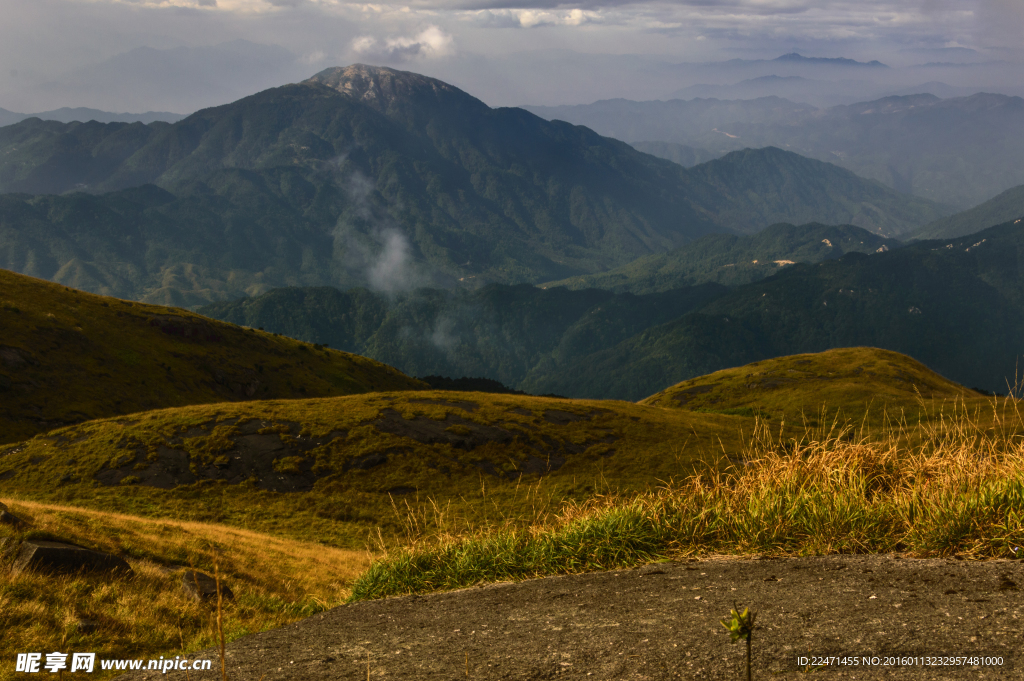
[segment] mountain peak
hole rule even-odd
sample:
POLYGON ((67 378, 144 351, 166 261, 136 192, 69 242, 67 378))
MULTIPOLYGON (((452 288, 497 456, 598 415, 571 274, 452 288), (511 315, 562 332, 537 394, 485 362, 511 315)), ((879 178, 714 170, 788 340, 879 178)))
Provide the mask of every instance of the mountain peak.
POLYGON ((304 82, 322 84, 344 94, 385 114, 393 113, 411 104, 421 107, 452 106, 480 108, 487 109, 486 104, 454 86, 439 80, 418 74, 389 68, 360 64, 354 64, 346 67, 332 67, 319 72, 304 82))

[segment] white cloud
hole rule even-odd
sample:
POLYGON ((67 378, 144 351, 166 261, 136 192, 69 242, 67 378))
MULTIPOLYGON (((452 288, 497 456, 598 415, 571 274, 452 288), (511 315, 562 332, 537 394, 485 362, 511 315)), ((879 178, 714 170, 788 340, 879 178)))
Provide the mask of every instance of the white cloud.
POLYGON ((577 8, 567 11, 553 11, 537 9, 507 9, 481 10, 464 13, 464 16, 483 26, 499 28, 534 28, 544 26, 568 26, 573 27, 602 21, 602 16, 599 12, 577 8))
POLYGON ((366 35, 355 38, 350 46, 356 55, 383 61, 402 61, 418 58, 434 58, 454 54, 454 38, 433 24, 415 35, 391 37, 382 40, 366 35))

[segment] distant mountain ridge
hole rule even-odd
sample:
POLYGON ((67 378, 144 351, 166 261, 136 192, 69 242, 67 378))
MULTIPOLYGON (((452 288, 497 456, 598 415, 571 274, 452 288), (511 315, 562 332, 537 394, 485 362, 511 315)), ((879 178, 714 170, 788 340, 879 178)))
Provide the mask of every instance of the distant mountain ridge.
POLYGON ((188 115, 168 112, 149 111, 137 114, 129 113, 116 113, 83 107, 63 107, 55 110, 28 114, 16 113, 0 108, 0 127, 11 125, 30 118, 38 118, 42 120, 51 120, 64 123, 96 121, 102 123, 110 123, 114 122, 131 123, 139 122, 145 124, 159 121, 171 123, 177 122, 188 115))
POLYGON ((1024 98, 979 92, 968 96, 945 99, 926 93, 899 95, 823 109, 774 97, 743 100, 704 99, 659 101, 600 100, 589 105, 526 108, 540 116, 586 125, 599 133, 629 142, 667 142, 722 153, 748 147, 775 146, 813 158, 830 162, 900 191, 966 209, 1024 182, 1024 168, 1018 160, 1024 156, 1024 98))
POLYGON ((771 61, 784 62, 793 62, 815 64, 823 64, 839 66, 865 67, 878 68, 890 68, 878 60, 873 60, 869 62, 859 62, 853 59, 841 58, 805 57, 796 52, 786 54, 776 58, 771 61))
POLYGON ((227 105, 200 111, 176 123, 58 123, 32 119, 0 129, 0 191, 11 192, 0 200, 0 266, 104 293, 166 304, 192 305, 294 285, 366 286, 393 291, 428 285, 536 282, 610 269, 645 255, 667 251, 711 232, 753 232, 777 221, 829 221, 858 224, 883 233, 906 231, 948 213, 943 207, 895 193, 841 169, 780 150, 747 151, 689 170, 578 126, 544 120, 521 109, 491 107, 455 87, 421 75, 356 64, 324 70, 307 81, 265 91, 227 105), (86 189, 91 195, 31 196, 73 191, 86 189))

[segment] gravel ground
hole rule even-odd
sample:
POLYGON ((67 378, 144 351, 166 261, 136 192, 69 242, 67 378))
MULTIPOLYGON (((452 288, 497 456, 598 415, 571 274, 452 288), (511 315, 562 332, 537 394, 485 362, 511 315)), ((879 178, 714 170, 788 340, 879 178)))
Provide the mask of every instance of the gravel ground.
MULTIPOLYGON (((735 603, 758 612, 753 644, 754 679, 806 678, 808 671, 798 668, 797 656, 846 655, 879 659, 880 665, 838 666, 812 671, 814 679, 1024 679, 1024 661, 1017 655, 1024 646, 1024 561, 915 560, 892 555, 756 559, 709 559, 650 565, 638 569, 545 578, 417 597, 413 596, 346 605, 277 630, 243 637, 227 647, 227 673, 232 681, 359 679, 745 679, 744 644, 732 645, 720 621, 735 603), (1003 666, 885 667, 886 656, 1002 656, 1003 666)), ((148 673, 121 676, 121 680, 186 679, 184 672, 148 673)), ((219 661, 214 650, 196 655, 215 659, 213 672, 190 673, 188 681, 221 678, 219 661)))

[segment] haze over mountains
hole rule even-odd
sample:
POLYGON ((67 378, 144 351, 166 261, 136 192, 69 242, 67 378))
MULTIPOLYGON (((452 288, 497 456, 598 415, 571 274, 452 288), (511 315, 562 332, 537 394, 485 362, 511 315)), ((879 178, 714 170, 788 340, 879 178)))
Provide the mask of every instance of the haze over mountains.
POLYGON ((822 109, 773 96, 739 101, 708 99, 653 101, 604 100, 587 105, 525 108, 545 118, 585 125, 600 133, 630 142, 658 142, 688 145, 714 155, 747 147, 774 146, 839 165, 902 192, 940 201, 965 209, 982 202, 1011 187, 1024 184, 1024 170, 1018 161, 1024 154, 1024 98, 982 93, 945 99, 926 92, 822 109))
MULTIPOLYGON (((299 80, 311 70, 296 54, 279 46, 238 39, 212 45, 164 47, 136 47, 94 63, 78 65, 65 73, 33 82, 20 78, 10 83, 2 98, 5 107, 26 110, 57 110, 70 104, 101 110, 115 108, 121 111, 191 111, 232 101, 263 89, 299 80)), ((155 120, 170 120, 162 117, 155 120)))
POLYGON ((664 252, 712 232, 751 233, 777 221, 851 223, 885 234, 902 234, 951 212, 946 206, 894 192, 839 168, 776 149, 746 151, 688 170, 577 126, 548 122, 520 109, 493 109, 451 85, 411 73, 358 65, 325 71, 302 83, 268 90, 228 105, 200 111, 175 124, 62 123, 27 120, 0 130, 0 206, 0 264, 7 268, 99 292, 163 303, 191 305, 292 285, 369 286, 378 290, 487 282, 538 282, 609 269, 648 254, 664 252), (75 190, 91 193, 32 197, 75 190))

